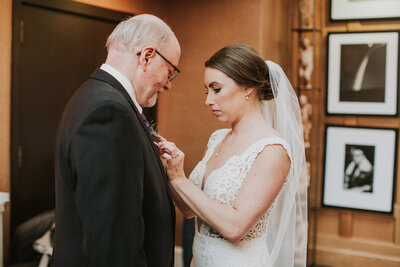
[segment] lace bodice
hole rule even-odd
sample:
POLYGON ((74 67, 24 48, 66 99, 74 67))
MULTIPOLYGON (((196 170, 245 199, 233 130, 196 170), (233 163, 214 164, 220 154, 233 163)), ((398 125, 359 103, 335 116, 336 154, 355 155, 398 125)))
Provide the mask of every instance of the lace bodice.
MULTIPOLYGON (((232 207, 239 191, 247 174, 258 155, 267 145, 280 144, 287 152, 291 160, 291 155, 289 147, 286 141, 278 137, 269 137, 260 139, 251 145, 240 155, 233 156, 226 161, 223 166, 210 172, 204 184, 203 192, 213 199, 226 206, 232 207)), ((201 189, 206 168, 206 164, 214 152, 215 147, 219 144, 230 131, 230 129, 221 129, 214 132, 209 139, 207 151, 203 159, 199 162, 188 178, 201 189)), ((268 210, 254 225, 241 240, 251 240, 265 234, 268 222, 268 216, 274 205, 273 203, 268 210)), ((207 236, 212 237, 220 238, 224 239, 221 235, 203 221, 200 226, 199 232, 207 236)), ((279 193, 274 202, 279 198, 279 193)))

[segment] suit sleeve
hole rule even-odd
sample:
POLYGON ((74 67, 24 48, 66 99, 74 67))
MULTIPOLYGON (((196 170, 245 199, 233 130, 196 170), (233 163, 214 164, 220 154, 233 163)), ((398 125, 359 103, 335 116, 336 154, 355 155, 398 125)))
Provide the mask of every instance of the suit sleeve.
POLYGON ((143 160, 136 127, 130 111, 121 105, 113 103, 105 103, 94 108, 86 117, 78 129, 72 140, 70 149, 71 157, 71 166, 77 178, 75 192, 75 204, 81 225, 82 230, 83 250, 89 266, 127 266, 133 264, 137 266, 146 266, 146 258, 143 250, 144 230, 144 223, 142 213, 143 185, 143 160))

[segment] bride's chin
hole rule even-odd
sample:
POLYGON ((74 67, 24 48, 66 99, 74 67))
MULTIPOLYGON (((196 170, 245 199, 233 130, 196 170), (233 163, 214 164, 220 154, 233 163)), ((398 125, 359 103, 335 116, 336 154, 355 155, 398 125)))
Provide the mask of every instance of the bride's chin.
POLYGON ((216 116, 217 120, 220 122, 226 123, 229 122, 227 118, 223 116, 216 116))

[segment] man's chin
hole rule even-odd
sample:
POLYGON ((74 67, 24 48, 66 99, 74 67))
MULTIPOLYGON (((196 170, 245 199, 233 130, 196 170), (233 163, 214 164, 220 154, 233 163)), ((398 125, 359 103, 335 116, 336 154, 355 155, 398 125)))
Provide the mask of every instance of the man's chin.
POLYGON ((147 102, 146 106, 145 107, 149 108, 154 106, 156 103, 158 98, 158 94, 154 94, 147 102))

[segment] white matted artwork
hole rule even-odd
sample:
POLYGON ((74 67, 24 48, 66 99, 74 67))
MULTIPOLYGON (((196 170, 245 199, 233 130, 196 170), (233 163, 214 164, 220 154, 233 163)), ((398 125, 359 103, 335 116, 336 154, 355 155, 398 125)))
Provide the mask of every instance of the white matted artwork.
POLYGON ((396 169, 397 137, 397 129, 354 127, 327 125, 326 132, 325 163, 322 205, 327 206, 363 210, 387 213, 393 213, 393 208, 394 181, 396 169))
POLYGON ((328 33, 328 40, 327 83, 327 99, 326 108, 327 114, 358 115, 396 116, 398 112, 398 76, 399 54, 399 32, 395 31, 387 31, 383 32, 363 32, 341 33, 328 33))
POLYGON ((330 17, 331 21, 356 20, 361 20, 384 19, 400 19, 400 0, 331 0, 330 17))

